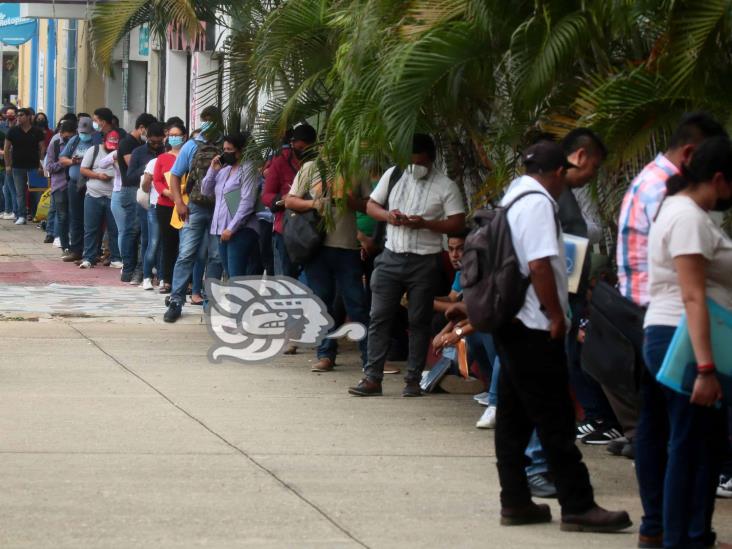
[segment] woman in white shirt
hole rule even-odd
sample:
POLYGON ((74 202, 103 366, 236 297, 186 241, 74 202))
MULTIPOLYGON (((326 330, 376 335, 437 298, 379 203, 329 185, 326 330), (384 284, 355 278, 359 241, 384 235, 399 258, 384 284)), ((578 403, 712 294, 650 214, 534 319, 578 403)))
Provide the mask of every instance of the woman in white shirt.
POLYGON ((732 242, 712 220, 708 213, 732 197, 732 145, 727 137, 716 137, 705 141, 697 148, 689 165, 682 168, 682 175, 670 178, 667 183, 667 196, 650 231, 649 248, 650 303, 645 319, 644 355, 647 371, 642 382, 643 403, 636 441, 636 469, 644 511, 640 534, 644 547, 707 547, 713 545, 715 536, 711 528, 715 489, 727 434, 726 411, 716 405, 722 396, 713 361, 707 298, 711 298, 725 308, 732 309, 732 242), (690 336, 697 364, 697 373, 691 398, 659 384, 655 377, 661 366, 674 333, 684 313, 687 317, 690 336))

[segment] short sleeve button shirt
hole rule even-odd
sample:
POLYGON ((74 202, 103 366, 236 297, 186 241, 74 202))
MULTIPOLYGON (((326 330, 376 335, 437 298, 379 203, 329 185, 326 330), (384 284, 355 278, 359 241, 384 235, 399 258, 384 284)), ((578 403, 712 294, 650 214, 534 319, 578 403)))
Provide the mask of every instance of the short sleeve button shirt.
MULTIPOLYGON (((428 221, 443 220, 450 216, 465 213, 464 203, 459 188, 454 182, 433 167, 427 177, 420 179, 415 179, 410 170, 406 170, 395 184, 389 197, 388 195, 389 181, 394 168, 390 168, 384 174, 371 194, 370 198, 382 206, 388 203, 388 210, 398 209, 406 216, 418 215, 428 221)), ((437 254, 441 252, 443 247, 443 235, 427 229, 416 229, 388 224, 386 230, 386 238, 385 247, 395 253, 411 253, 421 255, 437 254)))

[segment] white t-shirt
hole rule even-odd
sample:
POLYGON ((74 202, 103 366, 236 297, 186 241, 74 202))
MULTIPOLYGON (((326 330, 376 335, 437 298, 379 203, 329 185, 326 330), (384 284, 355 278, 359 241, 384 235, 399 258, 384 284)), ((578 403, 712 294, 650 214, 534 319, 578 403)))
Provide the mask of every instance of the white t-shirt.
MULTIPOLYGON (((369 197, 382 206, 388 202, 388 210, 398 209, 407 216, 414 215, 420 216, 429 221, 445 219, 450 216, 465 213, 464 203, 459 188, 454 182, 434 168, 430 172, 425 179, 415 179, 409 170, 405 170, 394 186, 389 197, 388 193, 389 181, 394 168, 390 168, 383 175, 369 197)), ((443 235, 427 229, 415 229, 387 224, 385 247, 395 253, 410 253, 425 255, 440 253, 443 248, 443 235)))
MULTIPOLYGON (((144 174, 148 174, 152 176, 154 173, 154 168, 157 161, 157 157, 150 160, 146 165, 144 172, 144 174)), ((156 205, 159 194, 152 183, 149 195, 150 200, 149 201, 150 205, 156 205)))
MULTIPOLYGON (((540 191, 544 196, 534 194, 523 197, 510 208, 507 218, 511 230, 512 240, 519 262, 521 272, 524 276, 529 277, 529 262, 549 257, 556 284, 560 304, 566 316, 569 311, 567 269, 564 246, 561 231, 558 227, 556 217, 558 210, 557 203, 540 183, 530 176, 522 176, 512 182, 500 204, 506 205, 519 195, 528 191, 540 191)), ((533 285, 529 285, 524 304, 516 317, 528 328, 546 331, 550 330, 550 320, 543 310, 533 285)))
POLYGON ((649 237, 649 280, 650 302, 644 321, 645 326, 657 325, 670 326, 677 326, 685 310, 682 299, 681 290, 673 261, 677 256, 701 254, 707 261, 706 268, 706 295, 728 310, 732 310, 732 242, 714 222, 710 216, 690 198, 686 196, 670 196, 663 202, 656 221, 651 226, 649 237))
POLYGON ((86 185, 87 189, 86 194, 91 197, 96 198, 106 197, 111 199, 114 184, 114 180, 116 172, 113 166, 106 168, 101 168, 100 164, 108 152, 102 145, 99 145, 96 159, 94 159, 94 154, 95 146, 90 147, 84 154, 80 167, 89 169, 97 173, 103 173, 113 178, 108 181, 104 181, 97 179, 88 179, 86 185))

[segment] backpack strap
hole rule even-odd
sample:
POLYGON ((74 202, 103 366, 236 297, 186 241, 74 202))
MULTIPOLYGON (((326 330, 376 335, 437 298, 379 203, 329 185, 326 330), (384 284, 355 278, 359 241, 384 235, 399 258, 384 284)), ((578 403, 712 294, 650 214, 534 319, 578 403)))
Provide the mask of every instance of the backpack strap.
POLYGON ((385 210, 389 211, 389 201, 391 193, 397 183, 401 177, 403 173, 402 169, 398 166, 394 166, 393 170, 390 176, 389 183, 387 191, 387 195, 385 203, 383 206, 385 210))
POLYGON ((554 214, 554 218, 557 231, 557 238, 561 233, 561 224, 557 213, 554 207, 554 203, 547 194, 541 191, 535 190, 529 190, 531 191, 526 191, 520 194, 516 197, 508 204, 503 208, 507 211, 517 202, 521 199, 529 195, 538 194, 543 196, 550 200, 552 204, 552 209, 554 214))
POLYGON ((94 165, 98 156, 99 151, 100 149, 100 145, 96 144, 98 145, 94 145, 94 150, 91 163, 90 169, 94 170, 94 165))

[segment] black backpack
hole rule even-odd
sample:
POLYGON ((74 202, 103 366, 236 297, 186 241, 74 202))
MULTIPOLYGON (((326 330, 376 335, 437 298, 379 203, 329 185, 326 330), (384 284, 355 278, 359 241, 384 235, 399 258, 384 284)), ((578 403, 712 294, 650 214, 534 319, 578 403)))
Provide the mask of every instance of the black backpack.
MULTIPOLYGON (((523 306, 530 279, 522 275, 513 242, 507 216, 509 210, 516 202, 528 195, 535 194, 546 195, 539 191, 527 191, 519 195, 507 205, 482 209, 476 212, 474 219, 477 227, 470 232, 465 241, 460 280, 470 323, 477 330, 483 332, 493 332, 511 322, 523 306)), ((555 215, 555 221, 559 235, 559 223, 555 215)))

